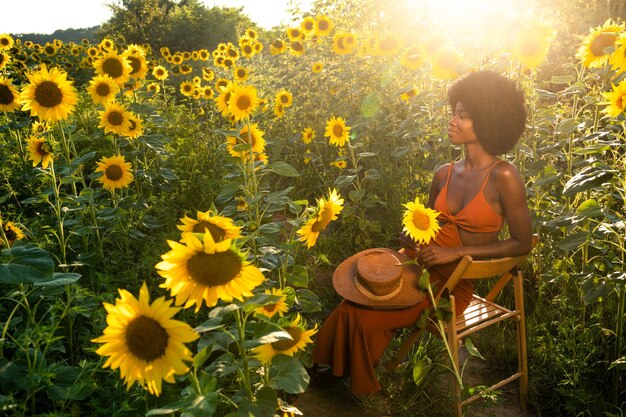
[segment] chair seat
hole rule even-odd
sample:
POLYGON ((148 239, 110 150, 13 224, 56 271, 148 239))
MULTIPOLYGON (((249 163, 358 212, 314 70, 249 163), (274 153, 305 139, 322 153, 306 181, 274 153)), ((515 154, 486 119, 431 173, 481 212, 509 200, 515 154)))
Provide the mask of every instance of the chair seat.
POLYGON ((474 294, 470 303, 466 310, 456 318, 456 327, 458 338, 461 339, 476 331, 502 320, 509 319, 519 320, 519 312, 509 310, 499 305, 474 294))

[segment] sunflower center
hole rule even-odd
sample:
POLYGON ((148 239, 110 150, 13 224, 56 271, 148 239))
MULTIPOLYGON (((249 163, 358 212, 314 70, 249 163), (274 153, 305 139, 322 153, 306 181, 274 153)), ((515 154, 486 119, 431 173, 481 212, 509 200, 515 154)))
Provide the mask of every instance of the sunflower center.
POLYGON ((213 287, 223 285, 228 283, 238 276, 243 267, 241 258, 235 253, 231 251, 229 251, 212 254, 201 252, 194 255, 187 261, 187 268, 192 279, 202 285, 213 287))
POLYGON ((286 351, 290 349, 299 343, 302 334, 302 330, 298 327, 285 327, 284 330, 291 336, 293 340, 284 339, 277 341, 271 343, 272 347, 277 351, 286 351))
POLYGON ((106 168, 106 169, 104 173, 108 179, 112 181, 116 181, 120 180, 123 176, 123 172, 122 168, 118 165, 111 165, 106 168))
POLYGON ((215 242, 222 241, 226 234, 226 231, 212 223, 205 221, 201 221, 192 228, 193 233, 205 233, 205 229, 209 229, 208 230, 215 242))
POLYGON ((622 110, 624 109, 624 105, 626 101, 626 95, 623 95, 617 99, 616 102, 616 106, 622 110))
POLYGON ((43 81, 36 87, 35 92, 35 99, 41 107, 52 108, 62 103, 63 99, 63 93, 59 87, 55 82, 51 81, 43 81))
POLYGON ((103 72, 115 79, 123 75, 123 65, 118 58, 109 58, 104 61, 102 66, 103 72))
POLYGON ((287 104, 289 100, 288 96, 286 95, 281 95, 280 100, 283 104, 287 104))
POLYGON ((275 311, 278 306, 278 304, 276 303, 271 303, 273 304, 266 305, 263 307, 266 311, 271 313, 271 312, 275 311))
POLYGON ((4 47, 8 46, 9 45, 9 41, 8 38, 0 38, 0 45, 4 47))
POLYGON ((617 37, 614 33, 601 33, 594 39, 590 46, 590 49, 593 55, 597 57, 605 55, 604 49, 615 44, 617 37))
POLYGON ((9 227, 4 229, 7 240, 8 240, 11 242, 15 241, 17 237, 17 235, 13 229, 9 227))
POLYGON ((37 154, 41 156, 42 158, 47 156, 49 153, 46 145, 44 141, 37 143, 37 148, 36 150, 37 154))
POLYGON ((134 356, 149 363, 165 355, 166 350, 168 343, 169 336, 166 330, 161 326, 159 322, 151 318, 144 316, 139 316, 128 324, 125 334, 125 340, 129 350, 134 356))
POLYGON ((158 76, 162 76, 164 75, 164 71, 163 70, 159 68, 158 70, 157 68, 156 75, 158 76))
POLYGON ((299 42, 296 42, 292 43, 292 49, 298 52, 299 52, 305 49, 304 48, 303 45, 299 42))
POLYGON ((109 95, 111 91, 111 89, 109 85, 105 83, 102 83, 98 84, 95 91, 98 96, 105 97, 109 95))
POLYGON ((341 137, 343 134, 343 127, 340 125, 335 125, 333 128, 333 132, 334 136, 339 137, 341 137))
POLYGON ((430 218, 423 212, 419 211, 415 211, 413 214, 413 225, 420 230, 425 231, 429 229, 430 225, 430 218))
POLYGON ((253 53, 252 52, 253 50, 251 46, 249 45, 245 45, 243 51, 247 54, 253 53))
POLYGON ((238 70, 237 75, 240 79, 241 78, 245 77, 246 73, 245 74, 245 70, 240 70, 242 69, 238 70))
POLYGON ((11 104, 15 99, 15 98, 8 86, 0 84, 0 104, 5 105, 11 104))
POLYGON ((44 48, 44 52, 49 55, 50 55, 54 54, 55 50, 55 48, 51 46, 47 46, 44 48))
POLYGON ((306 21, 304 24, 304 26, 305 30, 310 31, 313 29, 313 22, 309 21, 306 21))
POLYGON ((317 23, 319 30, 324 31, 326 31, 329 27, 329 22, 322 20, 317 23))
POLYGON ((132 68, 131 75, 133 75, 137 73, 141 68, 141 64, 140 60, 135 57, 130 56, 126 58, 129 62, 132 68))
POLYGON ((333 212, 329 206, 325 206, 320 213, 317 221, 313 224, 311 228, 312 232, 318 232, 325 229, 332 220, 333 212))
POLYGON ((246 95, 241 95, 243 96, 238 97, 236 104, 239 109, 242 110, 246 110, 250 108, 251 106, 251 101, 250 97, 246 95))
POLYGON ((111 111, 107 117, 107 121, 112 125, 115 126, 119 126, 123 124, 124 118, 122 114, 120 112, 116 111, 111 111))

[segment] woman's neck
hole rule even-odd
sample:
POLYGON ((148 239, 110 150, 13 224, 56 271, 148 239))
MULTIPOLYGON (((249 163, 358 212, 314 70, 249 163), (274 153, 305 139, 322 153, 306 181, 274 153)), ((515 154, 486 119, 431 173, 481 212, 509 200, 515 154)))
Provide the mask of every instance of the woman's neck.
POLYGON ((466 170, 481 170, 486 168, 492 165, 498 158, 486 151, 478 142, 473 142, 475 143, 465 144, 464 149, 464 159, 463 163, 466 170))

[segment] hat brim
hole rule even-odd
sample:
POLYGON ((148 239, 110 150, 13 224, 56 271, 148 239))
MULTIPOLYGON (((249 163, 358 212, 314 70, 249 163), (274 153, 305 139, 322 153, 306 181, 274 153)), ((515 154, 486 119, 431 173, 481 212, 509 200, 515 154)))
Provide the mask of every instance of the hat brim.
POLYGON ((402 264, 410 259, 399 252, 385 248, 371 248, 363 251, 351 256, 345 260, 338 266, 333 274, 333 285, 337 293, 347 300, 371 309, 388 310, 407 308, 412 306, 425 299, 426 294, 419 289, 419 280, 423 271, 415 264, 404 265, 401 280, 401 289, 397 295, 385 300, 376 300, 368 297, 357 288, 354 282, 354 277, 358 259, 368 253, 375 251, 386 251, 392 253, 402 264))

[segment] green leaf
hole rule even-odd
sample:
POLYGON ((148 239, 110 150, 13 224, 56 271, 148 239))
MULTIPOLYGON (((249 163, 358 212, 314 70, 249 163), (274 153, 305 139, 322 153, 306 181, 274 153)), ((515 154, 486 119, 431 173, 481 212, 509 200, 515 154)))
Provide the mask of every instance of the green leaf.
POLYGON ((467 338, 464 342, 465 349, 467 350, 468 354, 474 357, 477 357, 483 360, 486 360, 475 346, 470 338, 467 338))
POLYGON ((305 289, 298 289, 296 292, 297 296, 296 300, 301 307, 304 313, 310 313, 318 311, 321 311, 321 305, 319 299, 315 293, 309 290, 305 289))
POLYGON ((9 257, 8 263, 0 264, 0 282, 7 284, 34 283, 39 281, 52 280, 54 277, 54 262, 48 253, 43 249, 30 245, 16 245, 9 249, 1 250, 2 257, 9 257))
POLYGON ((426 360, 422 359, 418 359, 414 361, 412 375, 415 386, 419 388, 426 379, 431 369, 431 364, 426 360))
POLYGON ((181 415, 181 417, 187 416, 192 417, 208 417, 213 415, 217 406, 218 400, 218 393, 213 392, 203 395, 199 395, 191 399, 188 404, 184 407, 184 411, 181 415))
POLYGON ((352 181, 357 177, 354 175, 342 175, 336 179, 334 185, 339 188, 352 184, 352 181))
POLYGON ((375 116, 379 112, 380 108, 380 98, 378 92, 373 92, 364 98, 361 103, 360 108, 361 113, 364 117, 369 118, 375 116))
POLYGON ((613 177, 614 173, 617 171, 604 164, 595 164, 585 168, 580 172, 572 177, 565 185, 563 191, 563 195, 566 196, 574 195, 578 193, 598 186, 606 182, 613 177))
POLYGON ((42 287, 47 286, 59 286, 68 285, 76 282, 81 278, 81 274, 75 273, 66 273, 54 272, 53 276, 55 277, 51 280, 47 281, 39 281, 34 283, 34 286, 38 286, 42 287))
POLYGON ((231 181, 224 185, 222 189, 216 199, 217 202, 224 202, 230 200, 236 192, 238 192, 241 188, 241 183, 237 181, 231 181))
POLYGON ((565 251, 569 251, 574 250, 578 248, 584 244, 590 241, 591 234, 588 232, 580 232, 573 234, 569 235, 565 238, 557 243, 558 247, 565 251))
POLYGON ((268 165, 268 169, 273 172, 281 176, 288 177, 295 177, 300 176, 299 172, 292 166, 287 163, 283 161, 278 161, 268 165))
POLYGON ((419 288, 426 290, 429 288, 430 284, 430 275, 428 270, 424 269, 421 276, 420 275, 419 284, 419 288))
POLYGON ((566 120, 559 124, 558 130, 561 134, 568 135, 578 130, 578 127, 580 123, 575 119, 566 119, 566 120))
POLYGON ((588 199, 581 203, 576 210, 576 214, 584 218, 589 218, 601 216, 603 213, 601 208, 595 199, 588 199))
POLYGON ((291 271, 287 273, 287 277, 286 278, 288 283, 294 286, 301 287, 308 287, 309 280, 308 271, 304 266, 300 265, 294 265, 291 270, 291 271))
POLYGON ((279 389, 291 394, 303 393, 309 382, 309 377, 303 365, 297 358, 284 355, 278 355, 273 358, 271 367, 270 368, 270 386, 276 389, 279 389))

